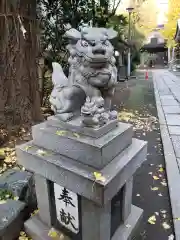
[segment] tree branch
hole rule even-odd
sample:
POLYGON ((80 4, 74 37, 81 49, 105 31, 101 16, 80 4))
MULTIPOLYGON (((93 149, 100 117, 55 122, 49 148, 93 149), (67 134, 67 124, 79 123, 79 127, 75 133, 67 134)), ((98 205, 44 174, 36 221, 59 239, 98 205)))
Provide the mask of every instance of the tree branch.
POLYGON ((121 2, 121 0, 119 0, 116 6, 115 5, 116 0, 114 0, 114 2, 112 12, 110 15, 111 18, 114 14, 115 15, 116 12, 118 7, 119 7, 119 6, 121 2))
POLYGON ((113 5, 112 11, 114 11, 115 7, 116 0, 114 0, 113 5))

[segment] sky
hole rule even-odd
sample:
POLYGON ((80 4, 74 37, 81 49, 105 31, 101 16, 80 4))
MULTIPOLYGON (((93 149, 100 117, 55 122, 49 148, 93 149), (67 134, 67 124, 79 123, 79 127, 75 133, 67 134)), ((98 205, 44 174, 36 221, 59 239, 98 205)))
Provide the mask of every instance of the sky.
POLYGON ((168 0, 157 0, 157 6, 159 10, 158 18, 157 22, 158 26, 160 24, 162 24, 166 22, 166 16, 165 16, 168 10, 168 0))

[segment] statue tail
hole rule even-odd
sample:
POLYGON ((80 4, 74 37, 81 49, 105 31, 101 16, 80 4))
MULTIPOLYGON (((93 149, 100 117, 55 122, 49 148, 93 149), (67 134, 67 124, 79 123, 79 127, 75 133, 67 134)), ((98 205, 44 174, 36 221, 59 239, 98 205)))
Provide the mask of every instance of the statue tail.
POLYGON ((68 86, 68 78, 66 77, 60 64, 56 62, 53 62, 52 65, 53 71, 52 75, 52 79, 53 85, 59 88, 68 86))

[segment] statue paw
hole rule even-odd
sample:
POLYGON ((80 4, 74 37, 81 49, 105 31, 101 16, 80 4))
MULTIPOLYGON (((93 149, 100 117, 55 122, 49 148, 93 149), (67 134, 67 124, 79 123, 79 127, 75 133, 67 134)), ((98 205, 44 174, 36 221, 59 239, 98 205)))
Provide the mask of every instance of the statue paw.
POLYGON ((66 122, 71 120, 74 116, 74 114, 72 113, 64 113, 58 114, 58 111, 56 117, 60 119, 61 121, 65 121, 66 122))

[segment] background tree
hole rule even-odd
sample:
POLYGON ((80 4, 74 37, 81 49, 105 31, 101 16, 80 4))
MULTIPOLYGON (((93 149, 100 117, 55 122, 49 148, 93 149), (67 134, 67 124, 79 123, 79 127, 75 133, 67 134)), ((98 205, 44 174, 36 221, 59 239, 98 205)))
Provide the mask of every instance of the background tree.
POLYGON ((119 0, 101 0, 97 1, 93 0, 75 0, 77 1, 70 0, 66 0, 62 1, 58 0, 38 0, 39 12, 38 10, 39 16, 41 32, 42 39, 41 37, 42 50, 43 52, 47 50, 50 52, 53 59, 62 60, 62 54, 65 50, 65 46, 66 44, 63 38, 63 35, 65 31, 64 24, 69 23, 75 28, 77 28, 81 21, 86 22, 92 21, 94 27, 95 26, 104 27, 108 25, 112 17, 116 16, 116 11, 121 1, 119 0), (62 52, 60 57, 59 52, 62 52))
POLYGON ((133 16, 137 30, 147 37, 149 33, 153 31, 157 26, 157 17, 158 13, 155 0, 149 0, 141 1, 140 0, 136 3, 135 7, 135 11, 133 14, 133 16))
POLYGON ((38 4, 38 8, 40 27, 41 42, 42 52, 47 51, 50 53, 52 58, 57 61, 62 60, 65 49, 66 43, 63 37, 65 30, 64 25, 68 23, 71 24, 72 27, 77 28, 82 20, 85 22, 89 22, 92 18, 94 8, 92 5, 92 1, 81 0, 71 1, 67 0, 63 1, 57 0, 52 1, 50 0, 39 0, 38 4), (58 54, 61 53, 61 55, 58 54))
POLYGON ((174 38, 175 36, 176 31, 177 21, 180 17, 180 1, 178 0, 169 0, 168 6, 167 23, 165 25, 163 30, 162 31, 163 36, 167 39, 167 46, 171 48, 171 47, 175 46, 174 38))

